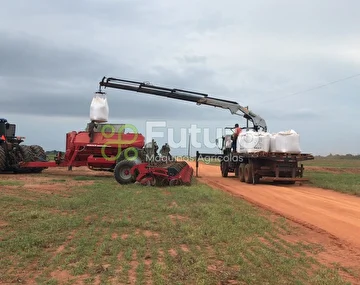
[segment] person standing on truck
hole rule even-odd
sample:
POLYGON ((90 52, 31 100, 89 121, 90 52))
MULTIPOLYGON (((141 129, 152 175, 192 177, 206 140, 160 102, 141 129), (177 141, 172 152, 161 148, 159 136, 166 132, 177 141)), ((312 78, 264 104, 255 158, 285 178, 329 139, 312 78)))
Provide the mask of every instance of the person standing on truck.
POLYGON ((240 134, 242 130, 239 126, 240 125, 236 123, 234 128, 233 131, 234 129, 233 133, 234 131, 233 136, 233 151, 236 152, 237 142, 238 137, 240 134))
POLYGON ((89 137, 90 139, 90 143, 92 143, 94 138, 94 130, 97 126, 97 125, 93 119, 89 124, 88 129, 89 137))

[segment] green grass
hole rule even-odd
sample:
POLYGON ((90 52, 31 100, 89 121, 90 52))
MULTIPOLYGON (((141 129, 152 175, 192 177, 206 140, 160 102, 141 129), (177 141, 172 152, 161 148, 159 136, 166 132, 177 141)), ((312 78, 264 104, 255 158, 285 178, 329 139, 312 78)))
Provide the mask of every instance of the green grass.
POLYGON ((1 180, 0 182, 0 186, 22 186, 24 183, 22 181, 10 180, 1 180))
POLYGON ((126 284, 132 278, 136 278, 136 284, 146 284, 147 279, 151 279, 153 284, 223 284, 236 280, 241 284, 346 284, 340 277, 339 272, 346 270, 338 265, 337 269, 324 267, 312 257, 314 251, 319 251, 319 245, 310 245, 292 244, 282 239, 280 234, 291 234, 293 230, 284 219, 272 220, 267 215, 245 202, 195 182, 192 187, 152 188, 135 185, 121 186, 112 179, 103 178, 95 181, 93 185, 81 189, 75 184, 68 196, 52 195, 39 195, 37 199, 27 199, 24 191, 20 197, 0 192, 0 220, 7 225, 0 227, 0 283, 7 283, 17 280, 28 281, 33 278, 39 284, 59 284, 56 278, 58 272, 69 279, 67 284, 71 284, 80 279, 84 280, 85 284, 93 284, 97 278, 103 284, 126 284))
POLYGON ((313 166, 324 167, 345 168, 359 168, 360 171, 360 159, 353 159, 341 158, 321 157, 316 157, 314 158, 316 159, 302 162, 305 166, 313 166))
POLYGON ((349 194, 360 196, 360 175, 351 173, 333 173, 322 171, 305 171, 305 177, 309 179, 311 184, 317 187, 320 187, 325 189, 329 189, 349 194))
POLYGON ((97 180, 101 180, 105 179, 101 176, 75 176, 74 175, 73 180, 80 181, 89 181, 97 180))

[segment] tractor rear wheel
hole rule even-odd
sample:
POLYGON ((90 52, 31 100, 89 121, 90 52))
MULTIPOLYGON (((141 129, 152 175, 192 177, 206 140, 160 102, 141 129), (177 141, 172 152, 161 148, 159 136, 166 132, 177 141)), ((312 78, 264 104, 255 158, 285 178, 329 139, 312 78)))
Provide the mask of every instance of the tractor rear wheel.
MULTIPOLYGON (((31 162, 38 161, 38 155, 42 155, 43 150, 41 147, 37 146, 36 147, 36 152, 33 151, 34 148, 30 146, 24 145, 20 145, 19 148, 24 162, 31 162)), ((45 169, 45 168, 38 167, 35 167, 31 168, 26 168, 20 169, 19 173, 20 172, 25 173, 39 173, 45 169)))
MULTIPOLYGON (((24 162, 32 162, 35 160, 35 156, 30 147, 26 145, 20 145, 19 148, 23 163, 24 162)), ((20 168, 15 171, 18 173, 28 173, 32 172, 33 169, 31 168, 20 168)))
MULTIPOLYGON (((38 145, 31 145, 30 148, 32 151, 34 155, 34 161, 46 161, 46 153, 42 147, 38 145)), ((47 168, 36 167, 38 168, 32 168, 30 172, 37 173, 43 172, 42 171, 47 168)))
POLYGON ((135 181, 134 177, 131 174, 131 168, 136 164, 134 161, 124 160, 117 163, 114 169, 114 175, 117 182, 121 184, 125 184, 134 183, 135 181))
POLYGON ((41 146, 37 145, 31 145, 30 148, 35 155, 37 161, 46 161, 46 154, 44 150, 41 146))
POLYGON ((4 150, 0 145, 0 171, 1 171, 5 170, 6 164, 6 155, 4 150))
POLYGON ((33 162, 35 160, 35 156, 30 147, 26 145, 21 145, 19 146, 22 157, 24 162, 33 162))

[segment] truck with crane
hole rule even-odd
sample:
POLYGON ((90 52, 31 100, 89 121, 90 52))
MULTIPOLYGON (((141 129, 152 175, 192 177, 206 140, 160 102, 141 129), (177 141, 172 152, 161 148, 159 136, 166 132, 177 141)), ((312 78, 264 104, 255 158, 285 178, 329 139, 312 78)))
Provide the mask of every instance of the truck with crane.
MULTIPOLYGON (((242 182, 255 184, 261 181, 281 181, 292 184, 298 181, 306 181, 307 179, 303 177, 304 167, 298 162, 314 159, 313 155, 308 153, 275 152, 271 151, 258 151, 254 152, 238 151, 225 143, 233 138, 233 136, 225 135, 222 138, 221 154, 201 153, 197 151, 196 156, 196 174, 198 176, 199 160, 206 157, 220 160, 220 172, 223 177, 228 177, 228 173, 234 173, 237 178, 242 182)), ((267 132, 267 125, 264 119, 247 108, 234 101, 227 100, 211 97, 207 94, 179 89, 156 86, 146 82, 140 82, 115 78, 108 78, 104 77, 99 84, 99 91, 103 88, 113 88, 180 100, 193 102, 199 105, 205 105, 227 109, 233 114, 241 116, 245 118, 247 122, 247 126, 242 128, 248 130, 250 129, 255 132, 267 132), (253 126, 248 126, 250 122, 253 126)))

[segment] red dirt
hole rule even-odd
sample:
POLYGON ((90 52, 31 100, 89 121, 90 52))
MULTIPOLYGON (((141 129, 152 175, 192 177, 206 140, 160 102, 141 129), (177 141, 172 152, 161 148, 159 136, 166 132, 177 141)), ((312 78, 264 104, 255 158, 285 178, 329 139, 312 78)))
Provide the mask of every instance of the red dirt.
POLYGON ((308 227, 316 231, 327 233, 340 243, 350 244, 360 248, 360 197, 357 197, 336 192, 312 187, 295 185, 285 186, 262 184, 255 185, 242 183, 235 177, 230 177, 225 178, 221 177, 219 167, 212 165, 200 164, 199 169, 199 180, 215 188, 218 188, 240 197, 250 202, 308 227))
POLYGON ((189 220, 188 219, 188 217, 179 215, 168 215, 168 216, 174 224, 175 223, 181 221, 189 220))
POLYGON ((177 253, 175 249, 169 249, 168 251, 171 256, 173 257, 177 256, 177 253))
POLYGON ((134 249, 132 256, 132 261, 130 263, 130 267, 131 267, 128 272, 129 283, 131 284, 135 284, 136 282, 136 270, 139 264, 139 262, 137 260, 137 253, 134 249))
POLYGON ((159 234, 158 233, 147 230, 146 229, 143 233, 145 236, 149 238, 152 237, 158 238, 159 236, 159 234))
POLYGON ((121 239, 126 240, 127 239, 129 235, 127 234, 122 234, 121 237, 121 239))
MULTIPOLYGON (((325 262, 346 261, 347 265, 359 268, 360 260, 360 197, 348 195, 329 190, 305 186, 293 185, 283 185, 261 184, 254 185, 241 182, 231 174, 226 178, 221 177, 219 166, 203 164, 199 164, 199 181, 205 183, 214 188, 220 189, 269 211, 307 228, 307 234, 303 234, 292 238, 298 241, 308 241, 321 244, 326 247, 326 252, 319 256, 325 262), (347 258, 341 258, 340 253, 347 258)), ((195 164, 190 163, 195 170, 195 164)))
POLYGON ((153 283, 152 278, 152 274, 151 267, 152 261, 151 257, 150 250, 151 249, 147 248, 144 260, 145 268, 145 274, 144 272, 145 278, 145 284, 148 285, 152 285, 153 283))
POLYGON ((188 245, 182 244, 181 243, 180 248, 185 252, 189 252, 190 251, 188 247, 186 246, 188 245))
POLYGON ((4 221, 0 220, 0 228, 8 226, 8 223, 4 221))
POLYGON ((67 238, 65 242, 56 249, 56 254, 58 254, 62 252, 74 237, 76 232, 75 230, 73 231, 72 231, 70 235, 67 238))

